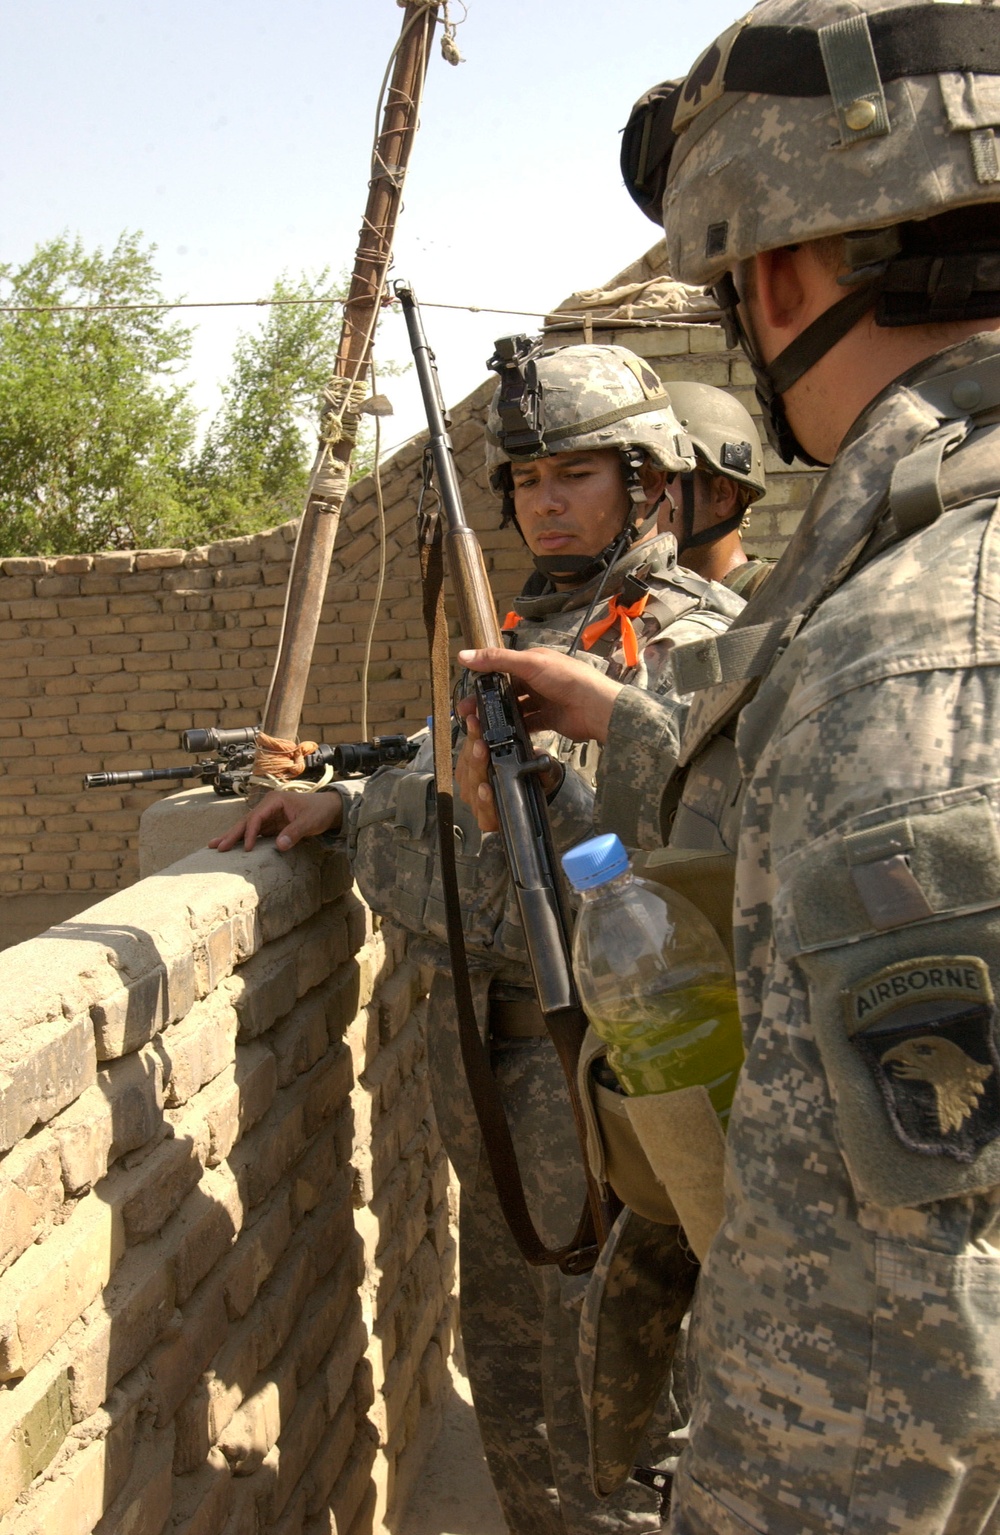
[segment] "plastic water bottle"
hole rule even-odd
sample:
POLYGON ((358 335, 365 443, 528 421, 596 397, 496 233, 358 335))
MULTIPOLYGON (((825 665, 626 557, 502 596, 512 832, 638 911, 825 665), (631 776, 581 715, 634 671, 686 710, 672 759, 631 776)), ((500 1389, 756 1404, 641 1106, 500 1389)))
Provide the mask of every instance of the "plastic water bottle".
POLYGON ((595 1031, 608 1044, 607 1059, 627 1094, 643 1096, 703 1084, 723 1125, 727 1121, 743 1054, 733 970, 723 944, 706 917, 691 902, 670 889, 635 877, 624 846, 615 834, 606 834, 584 842, 561 857, 564 871, 581 898, 573 942, 574 968, 583 1006, 595 1031))

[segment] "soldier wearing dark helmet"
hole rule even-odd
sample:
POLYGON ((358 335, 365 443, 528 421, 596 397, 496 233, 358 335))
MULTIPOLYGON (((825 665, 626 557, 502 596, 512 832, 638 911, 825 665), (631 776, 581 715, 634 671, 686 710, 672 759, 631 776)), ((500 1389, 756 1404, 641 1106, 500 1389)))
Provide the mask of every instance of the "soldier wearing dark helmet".
POLYGON ((695 455, 695 468, 669 477, 659 520, 661 530, 673 532, 677 540, 679 563, 707 578, 720 581, 747 600, 770 572, 771 562, 746 555, 741 534, 748 523, 750 507, 766 492, 762 450, 755 423, 743 404, 724 390, 701 382, 669 382, 671 405, 691 440, 695 455))
MULTIPOLYGON (((681 280, 712 285, 754 369, 772 443, 783 458, 830 466, 775 572, 724 636, 673 662, 696 692, 682 740, 683 790, 674 829, 696 827, 701 847, 736 850, 734 937, 747 1058, 727 1132, 724 1216, 701 1269, 693 1342, 699 1382, 690 1434, 675 1480, 670 1529, 677 1535, 828 1535, 987 1535, 1000 1511, 1000 1068, 995 997, 1000 979, 1000 583, 1000 22, 992 5, 841 0, 764 0, 708 49, 686 80, 644 100, 626 138, 626 177, 664 222, 671 270, 681 280)), ((595 739, 629 744, 636 781, 656 771, 658 717, 646 698, 537 655, 513 658, 521 682, 580 716, 595 739)))

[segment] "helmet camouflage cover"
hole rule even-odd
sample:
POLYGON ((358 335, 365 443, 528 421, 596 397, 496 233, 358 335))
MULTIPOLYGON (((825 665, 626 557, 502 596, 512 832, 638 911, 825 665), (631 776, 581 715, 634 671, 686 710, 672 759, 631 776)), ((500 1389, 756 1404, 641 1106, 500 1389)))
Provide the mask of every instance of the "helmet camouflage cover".
POLYGON ((697 456, 697 466, 711 473, 725 476, 746 486, 755 501, 765 494, 766 486, 761 441, 753 419, 744 405, 723 389, 697 382, 671 382, 669 388, 671 405, 681 425, 690 437, 697 456))
POLYGON ((674 473, 694 467, 693 449, 671 406, 670 398, 655 371, 642 359, 621 346, 592 344, 519 354, 525 372, 533 368, 532 381, 541 402, 537 437, 526 451, 512 448, 500 414, 504 374, 491 402, 486 424, 486 458, 491 487, 500 491, 504 465, 559 453, 584 450, 641 448, 655 465, 674 473))
MULTIPOLYGON (((712 284, 741 261, 768 249, 837 234, 881 230, 975 204, 1000 201, 1000 13, 993 5, 915 0, 763 0, 704 52, 677 91, 659 90, 671 99, 672 121, 660 127, 670 160, 661 152, 662 211, 671 273, 686 283, 712 284)), ((628 179, 635 198, 653 215, 652 201, 638 196, 634 176, 628 179)), ((867 259, 876 261, 885 254, 875 246, 867 259)), ((641 187, 646 153, 639 154, 641 187)))

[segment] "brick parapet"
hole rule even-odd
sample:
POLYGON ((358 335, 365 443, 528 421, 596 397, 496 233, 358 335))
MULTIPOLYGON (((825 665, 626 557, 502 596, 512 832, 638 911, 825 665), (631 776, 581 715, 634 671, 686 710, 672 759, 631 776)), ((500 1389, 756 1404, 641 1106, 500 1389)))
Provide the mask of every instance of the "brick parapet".
POLYGON ((284 859, 267 847, 249 854, 198 853, 0 956, 0 989, 11 1004, 0 1038, 0 1535, 60 1530, 196 1532, 374 1530, 395 1518, 443 1396, 453 1317, 454 1245, 449 1223, 448 1170, 430 1109, 425 1058, 425 988, 399 930, 378 924, 351 889, 347 860, 305 848, 284 859))

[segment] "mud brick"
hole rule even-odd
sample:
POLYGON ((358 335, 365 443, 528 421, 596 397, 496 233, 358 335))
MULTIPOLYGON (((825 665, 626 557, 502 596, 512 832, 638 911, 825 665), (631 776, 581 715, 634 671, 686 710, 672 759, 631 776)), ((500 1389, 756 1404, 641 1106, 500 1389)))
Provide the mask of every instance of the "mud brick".
MULTIPOLYGON (((293 1493, 280 1518, 272 1525, 273 1535, 303 1535, 308 1503, 308 1488, 301 1484, 293 1493)), ((265 1510, 271 1505, 264 1499, 265 1510)), ((270 1473, 270 1465, 266 1465, 264 1469, 270 1473)))
POLYGON ((356 1408, 353 1393, 349 1391, 321 1440, 309 1466, 309 1480, 311 1488, 307 1512, 314 1516, 320 1513, 326 1504, 331 1489, 344 1468, 354 1440, 356 1425, 356 1408))
POLYGON ((0 1165, 0 1274, 40 1236, 51 1227, 63 1204, 63 1188, 58 1145, 50 1130, 45 1130, 21 1142, 9 1152, 0 1165))
POLYGON ((315 1283, 315 1271, 311 1254, 305 1243, 299 1243, 291 1247, 260 1291, 248 1319, 253 1323, 259 1371, 265 1369, 284 1345, 315 1283))
POLYGON ((272 1472, 273 1479, 269 1496, 262 1506, 267 1518, 273 1523, 279 1519, 322 1439, 327 1424, 324 1383, 321 1379, 302 1392, 289 1417, 282 1413, 281 1438, 269 1449, 264 1466, 272 1472))
POLYGON ((163 1234, 172 1248, 177 1302, 183 1305, 199 1283, 232 1247, 243 1225, 243 1207, 238 1184, 229 1167, 224 1164, 218 1168, 206 1170, 196 1188, 188 1196, 163 1234))
POLYGON ((144 1241, 156 1233, 200 1180, 209 1152, 208 1130, 202 1119, 194 1113, 179 1111, 174 1118, 174 1135, 162 1142, 134 1168, 113 1168, 101 1185, 101 1195, 120 1209, 127 1241, 131 1244, 144 1241))
POLYGON ((313 1378, 327 1352, 332 1346, 341 1323, 351 1307, 357 1305, 356 1266, 349 1254, 343 1254, 334 1269, 309 1297, 289 1342, 289 1351, 295 1362, 296 1381, 301 1389, 313 1378))
POLYGON ((289 1189, 284 1185, 257 1214, 252 1224, 244 1227, 233 1250, 224 1261, 223 1275, 227 1309, 231 1321, 236 1321, 247 1313, 263 1283, 270 1274, 290 1241, 292 1233, 289 1189))
POLYGON ((275 1381, 265 1381, 258 1389, 245 1398, 220 1437, 219 1446, 235 1476, 248 1476, 257 1472, 282 1431, 283 1419, 290 1417, 294 1409, 294 1400, 286 1402, 275 1381))
POLYGON ((211 1399, 211 1378, 203 1378, 180 1406, 174 1418, 175 1435, 174 1472, 176 1477, 185 1477, 203 1467, 212 1450, 212 1439, 210 1425, 211 1399))
POLYGON ((221 1452, 213 1447, 209 1452, 204 1464, 189 1474, 175 1477, 173 1488, 173 1535, 219 1535, 227 1517, 231 1476, 227 1462, 221 1452))
MULTIPOLYGON (((363 1508, 370 1486, 371 1474, 377 1451, 377 1435, 372 1425, 362 1421, 347 1461, 329 1494, 328 1505, 316 1525, 317 1534, 350 1535, 356 1518, 360 1513, 359 1528, 373 1528, 368 1521, 368 1508, 363 1508)), ((376 1493, 372 1490, 370 1495, 373 1512, 376 1493)))
POLYGON ((52 1133, 58 1145, 63 1179, 67 1194, 74 1195, 84 1192, 106 1175, 111 1158, 113 1131, 111 1106, 96 1085, 87 1090, 52 1122, 52 1133))
POLYGON ((170 1425, 138 1443, 134 1459, 132 1472, 125 1487, 95 1529, 92 1535, 160 1535, 170 1517, 172 1498, 172 1465, 174 1450, 174 1428, 170 1425))
POLYGON ((368 1342, 368 1335, 364 1320, 361 1314, 360 1302, 349 1308, 339 1328, 324 1367, 328 1393, 327 1402, 328 1416, 332 1419, 351 1387, 356 1365, 364 1356, 368 1342))
POLYGON ((30 1496, 26 1507, 19 1513, 13 1511, 4 1522, 4 1535, 52 1535, 56 1530, 61 1535, 91 1535, 106 1506, 106 1450, 103 1441, 97 1440, 85 1445, 67 1458, 53 1478, 42 1482, 30 1496))
POLYGON ((316 1136, 304 1154, 295 1165, 292 1196, 293 1212, 296 1220, 300 1220, 305 1214, 317 1207, 338 1180, 336 1123, 329 1122, 316 1136))
POLYGON ((71 1399, 75 1423, 93 1414, 117 1383, 145 1357, 173 1317, 175 1297, 173 1271, 162 1242, 154 1240, 126 1253, 101 1297, 94 1302, 66 1334, 66 1346, 72 1358, 71 1377, 71 1399))
POLYGON ((278 1091, 274 1102, 262 1121, 236 1147, 231 1157, 233 1170, 246 1188, 250 1206, 258 1204, 276 1184, 301 1153, 306 1144, 304 1108, 301 1101, 290 1097, 294 1089, 278 1091))
POLYGON ((0 1518, 9 1509, 18 1496, 53 1459, 72 1428, 68 1360, 62 1355, 44 1360, 12 1389, 0 1394, 0 1518))
POLYGON ((16 1036, 0 1042, 0 1151, 11 1148, 37 1124, 47 1122, 96 1081, 96 1061, 93 1033, 89 1017, 83 1014, 72 1018, 58 1017, 17 1029, 16 1036))
POLYGON ((162 1063, 166 1104, 172 1107, 185 1103, 207 1083, 235 1061, 235 1044, 238 1022, 235 1009, 225 993, 214 993, 194 1004, 184 1019, 165 1029, 155 1043, 162 1063))
POLYGON ((302 1093, 305 1110, 305 1127, 307 1135, 312 1135, 342 1105, 349 1099, 353 1078, 353 1066, 349 1050, 343 1045, 330 1049, 323 1058, 299 1079, 294 1090, 302 1093))
POLYGON ((81 1200, 67 1221, 52 1231, 44 1242, 33 1246, 0 1278, 0 1379, 7 1380, 27 1373, 103 1290, 124 1251, 124 1235, 120 1213, 92 1193, 81 1200))
POLYGON ((202 1373, 225 1342, 229 1328, 221 1278, 212 1274, 203 1281, 182 1311, 175 1313, 170 1330, 171 1334, 155 1347, 147 1362, 152 1379, 157 1405, 157 1426, 162 1428, 171 1420, 180 1404, 193 1389, 202 1373))
POLYGON ((197 997, 194 957, 188 952, 171 958, 165 965, 156 967, 92 1006, 91 1011, 96 1039, 98 1059, 103 1061, 126 1055, 151 1040, 166 1023, 183 1018, 189 1012, 197 997))
POLYGON ((357 965, 351 961, 338 969, 325 988, 325 1000, 328 1030, 331 1044, 350 1034, 349 1042, 358 1074, 362 1071, 370 1054, 374 1054, 378 1047, 377 1007, 371 1014, 359 1013, 360 995, 360 977, 357 965))
POLYGON ((210 1137, 209 1166, 216 1166, 227 1157, 238 1140, 266 1113, 274 1098, 276 1086, 276 1063, 273 1053, 261 1043, 236 1046, 236 1060, 199 1094, 197 1104, 206 1121, 210 1137))
POLYGON ((159 1134, 163 1121, 163 1089, 161 1061, 155 1048, 145 1048, 99 1069, 97 1086, 111 1110, 113 1137, 110 1159, 114 1160, 144 1145, 159 1134))
POLYGON ((318 866, 315 861, 308 861, 301 854, 288 869, 289 879, 262 894, 259 908, 262 942, 267 943, 297 927, 315 913, 321 903, 321 884, 318 866))
POLYGON ((234 975, 230 994, 239 1019, 240 1035, 243 1039, 255 1038, 271 1027, 277 1019, 287 1014, 294 1005, 298 995, 297 979, 296 934, 292 933, 270 945, 246 962, 234 975))
POLYGON ((380 987, 377 997, 379 1008, 380 1032, 382 1043, 388 1043, 400 1032, 409 1017, 419 994, 419 973, 413 964, 407 961, 396 969, 391 977, 380 987))
POLYGON ((269 1041, 277 1062, 277 1079, 279 1087, 286 1087, 302 1073, 310 1069, 325 1053, 328 1043, 325 997, 314 992, 302 999, 281 1021, 273 1031, 269 1041))

